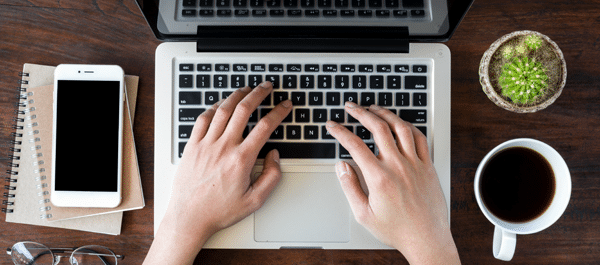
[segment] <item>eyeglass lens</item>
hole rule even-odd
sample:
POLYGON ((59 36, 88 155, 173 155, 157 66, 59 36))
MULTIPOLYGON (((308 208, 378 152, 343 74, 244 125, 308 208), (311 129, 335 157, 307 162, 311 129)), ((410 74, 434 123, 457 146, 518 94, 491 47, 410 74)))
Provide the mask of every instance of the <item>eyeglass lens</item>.
POLYGON ((72 255, 70 259, 71 264, 76 265, 117 265, 117 258, 113 252, 106 247, 98 246, 85 246, 75 250, 72 255))
POLYGON ((21 242, 13 245, 11 254, 13 261, 16 265, 53 265, 54 261, 53 255, 50 249, 43 245, 38 243, 30 242, 21 242))

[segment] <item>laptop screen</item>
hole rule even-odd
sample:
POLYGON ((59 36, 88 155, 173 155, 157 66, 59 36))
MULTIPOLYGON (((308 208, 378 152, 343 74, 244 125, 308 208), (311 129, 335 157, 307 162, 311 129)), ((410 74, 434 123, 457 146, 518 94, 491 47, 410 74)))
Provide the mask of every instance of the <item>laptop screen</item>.
POLYGON ((240 39, 257 38, 280 39, 288 38, 297 39, 372 39, 401 40, 413 42, 442 42, 448 40, 473 1, 433 0, 137 0, 138 5, 157 38, 166 41, 192 41, 202 39, 240 39))

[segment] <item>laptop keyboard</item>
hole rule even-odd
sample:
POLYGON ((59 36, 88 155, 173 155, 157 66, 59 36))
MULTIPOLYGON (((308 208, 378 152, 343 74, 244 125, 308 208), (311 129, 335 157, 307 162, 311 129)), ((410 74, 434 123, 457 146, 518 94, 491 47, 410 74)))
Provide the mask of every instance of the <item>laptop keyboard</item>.
POLYGON ((431 130, 432 90, 431 86, 432 64, 430 60, 424 59, 414 60, 380 57, 376 59, 365 56, 312 54, 312 55, 261 54, 245 55, 228 54, 221 56, 208 55, 204 58, 176 58, 173 69, 175 77, 173 131, 175 131, 173 157, 174 161, 178 161, 188 140, 197 117, 208 108, 219 100, 228 96, 240 87, 249 86, 253 88, 264 81, 271 81, 275 88, 252 115, 244 132, 244 137, 251 131, 261 117, 265 116, 274 106, 285 100, 290 99, 294 106, 290 114, 275 131, 259 155, 263 159, 267 152, 275 148, 279 150, 281 158, 315 159, 324 159, 351 158, 350 154, 326 131, 325 122, 330 119, 341 124, 366 142, 373 153, 378 152, 371 133, 355 119, 344 111, 344 102, 351 101, 363 106, 375 104, 388 109, 400 116, 404 120, 412 123, 427 136, 431 130))
POLYGON ((255 22, 263 19, 274 18, 279 20, 269 20, 269 23, 287 21, 318 22, 337 21, 346 23, 353 19, 361 21, 386 20, 424 20, 429 19, 427 8, 428 1, 420 0, 181 0, 178 5, 177 20, 184 21, 200 20, 207 23, 216 22, 221 23, 229 21, 237 23, 249 21, 255 22))

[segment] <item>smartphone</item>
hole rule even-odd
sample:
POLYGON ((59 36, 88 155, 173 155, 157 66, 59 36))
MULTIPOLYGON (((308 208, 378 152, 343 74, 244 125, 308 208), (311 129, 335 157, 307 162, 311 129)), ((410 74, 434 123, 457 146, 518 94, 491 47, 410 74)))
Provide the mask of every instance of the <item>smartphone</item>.
POLYGON ((125 100, 124 89, 124 73, 121 67, 113 65, 86 65, 64 64, 57 67, 54 74, 52 159, 51 172, 51 202, 57 207, 90 207, 113 208, 121 204, 122 180, 123 105, 125 100))

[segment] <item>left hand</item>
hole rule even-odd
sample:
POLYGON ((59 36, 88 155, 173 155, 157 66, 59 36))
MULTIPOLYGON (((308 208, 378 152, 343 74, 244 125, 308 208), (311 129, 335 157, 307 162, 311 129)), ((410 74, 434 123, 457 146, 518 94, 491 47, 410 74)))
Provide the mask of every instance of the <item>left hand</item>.
POLYGON ((275 129, 291 111, 292 105, 290 100, 283 101, 261 119, 245 139, 242 136, 250 116, 272 90, 271 82, 265 82, 252 90, 248 87, 238 89, 225 100, 214 105, 198 117, 186 146, 173 183, 172 193, 167 212, 160 226, 155 243, 160 238, 186 252, 181 254, 192 261, 205 242, 215 233, 236 223, 260 208, 281 178, 278 150, 270 150, 265 159, 262 173, 252 184, 250 175, 259 152, 275 129))

